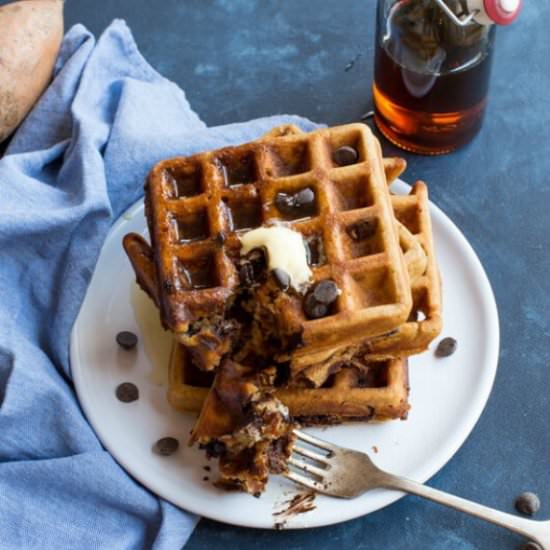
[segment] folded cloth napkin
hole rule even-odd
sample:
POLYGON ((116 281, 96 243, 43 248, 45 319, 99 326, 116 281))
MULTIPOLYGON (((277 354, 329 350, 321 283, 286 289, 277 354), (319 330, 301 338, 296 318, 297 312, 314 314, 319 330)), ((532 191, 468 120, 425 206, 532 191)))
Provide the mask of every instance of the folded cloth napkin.
POLYGON ((114 220, 143 193, 143 182, 148 170, 160 159, 252 140, 276 125, 291 122, 309 131, 315 125, 299 117, 279 116, 209 129, 190 108, 183 91, 154 71, 141 56, 124 21, 114 21, 96 43, 93 36, 80 24, 67 33, 57 62, 54 81, 15 136, 0 163, 0 547, 5 550, 31 548, 79 549, 182 548, 198 519, 155 496, 128 476, 104 449, 80 410, 72 385, 69 358, 69 336, 105 236, 114 220))

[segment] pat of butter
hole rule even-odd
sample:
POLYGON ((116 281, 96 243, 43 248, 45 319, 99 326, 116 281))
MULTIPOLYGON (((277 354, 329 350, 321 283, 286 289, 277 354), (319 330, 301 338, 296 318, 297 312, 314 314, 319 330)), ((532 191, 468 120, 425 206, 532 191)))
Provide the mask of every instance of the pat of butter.
POLYGON ((281 226, 273 226, 271 227, 262 227, 249 231, 240 237, 242 246, 240 255, 245 255, 255 248, 265 248, 267 252, 268 268, 272 270, 278 268, 286 272, 290 278, 290 283, 293 288, 299 291, 309 282, 312 274, 307 262, 306 246, 301 234, 291 229, 281 226))

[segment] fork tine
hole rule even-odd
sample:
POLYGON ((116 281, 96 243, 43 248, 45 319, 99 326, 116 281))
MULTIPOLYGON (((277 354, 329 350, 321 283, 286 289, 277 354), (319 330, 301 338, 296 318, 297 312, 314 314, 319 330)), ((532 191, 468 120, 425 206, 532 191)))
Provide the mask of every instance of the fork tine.
POLYGON ((320 454, 305 448, 300 447, 295 445, 293 450, 297 453, 301 455, 326 465, 330 465, 330 461, 328 460, 326 455, 320 454))
POLYGON ((283 476, 297 483, 319 492, 323 492, 323 487, 321 483, 314 480, 308 477, 289 470, 289 471, 283 474, 283 476))
POLYGON ((315 437, 296 429, 292 432, 297 436, 297 438, 302 440, 312 445, 328 451, 334 452, 339 448, 326 441, 315 437))
POLYGON ((312 465, 300 459, 293 457, 295 456, 290 456, 288 462, 295 467, 304 471, 308 473, 312 473, 322 479, 326 475, 326 470, 312 465))

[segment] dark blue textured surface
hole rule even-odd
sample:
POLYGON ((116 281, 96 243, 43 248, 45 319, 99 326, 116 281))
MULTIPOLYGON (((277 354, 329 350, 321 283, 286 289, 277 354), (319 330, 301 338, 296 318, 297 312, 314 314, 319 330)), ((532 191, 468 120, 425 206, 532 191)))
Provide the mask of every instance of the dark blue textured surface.
MULTIPOLYGON (((527 489, 537 491, 542 501, 541 517, 550 517, 550 432, 548 425, 550 370, 550 222, 547 211, 550 205, 550 3, 545 0, 527 0, 520 22, 498 33, 489 110, 483 131, 469 146, 450 156, 435 158, 408 156, 407 180, 422 178, 429 182, 432 199, 443 208, 467 236, 483 262, 493 286, 501 318, 502 343, 500 365, 495 388, 479 424, 457 455, 430 483, 439 488, 512 512, 515 494, 527 489)), ((257 0, 194 1, 104 0, 100 3, 83 0, 69 0, 66 5, 67 25, 80 21, 97 34, 115 17, 125 17, 135 34, 139 46, 152 65, 184 88, 192 105, 208 124, 221 124, 274 113, 294 112, 331 124, 353 121, 371 107, 374 0, 343 0, 268 2, 257 0), (343 70, 360 53, 351 70, 343 70)), ((337 548, 402 549, 514 549, 521 540, 502 530, 410 496, 384 510, 341 525, 301 532, 267 532, 242 529, 203 520, 188 544, 189 549, 337 548)), ((395 152, 386 142, 385 153, 395 152)))

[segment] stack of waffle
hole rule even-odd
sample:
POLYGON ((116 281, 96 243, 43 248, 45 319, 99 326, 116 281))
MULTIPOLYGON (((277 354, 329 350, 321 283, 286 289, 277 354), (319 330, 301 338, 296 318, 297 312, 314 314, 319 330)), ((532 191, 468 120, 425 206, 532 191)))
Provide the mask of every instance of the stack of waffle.
POLYGON ((441 330, 440 282, 434 254, 426 184, 418 181, 407 196, 392 195, 387 187, 405 168, 404 160, 382 158, 379 143, 365 125, 354 124, 304 133, 292 126, 277 128, 259 140, 243 145, 161 162, 154 167, 146 184, 145 202, 151 245, 136 233, 125 236, 124 247, 136 273, 138 283, 158 306, 162 323, 175 337, 170 363, 168 400, 177 410, 200 412, 190 439, 220 458, 220 484, 258 494, 263 490, 269 473, 284 471, 293 440, 294 423, 323 424, 354 420, 406 418, 408 410, 408 356, 424 351, 441 330), (289 285, 286 275, 269 271, 265 249, 242 254, 241 237, 256 228, 282 225, 302 235, 311 277, 306 287, 298 290, 289 285))

